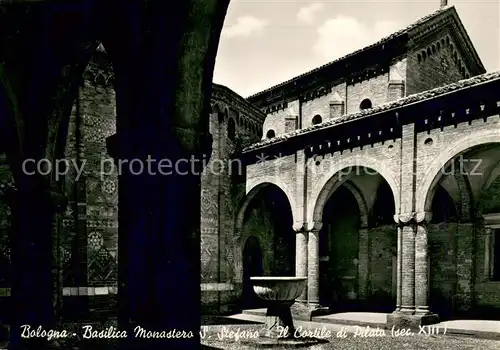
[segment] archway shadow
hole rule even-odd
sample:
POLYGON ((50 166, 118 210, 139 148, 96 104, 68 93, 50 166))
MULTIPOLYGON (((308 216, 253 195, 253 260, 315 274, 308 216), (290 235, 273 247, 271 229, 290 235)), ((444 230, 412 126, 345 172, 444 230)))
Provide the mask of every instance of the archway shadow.
POLYGON ((250 277, 255 276, 262 276, 264 273, 262 252, 259 241, 256 237, 250 236, 245 243, 243 251, 243 281, 241 299, 241 309, 248 309, 264 307, 263 301, 259 299, 253 290, 253 286, 250 277))

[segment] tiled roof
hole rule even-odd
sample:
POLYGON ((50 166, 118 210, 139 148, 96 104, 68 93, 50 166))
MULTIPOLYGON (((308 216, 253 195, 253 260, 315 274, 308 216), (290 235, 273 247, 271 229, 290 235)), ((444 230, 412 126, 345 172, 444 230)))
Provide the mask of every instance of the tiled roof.
POLYGON ((339 118, 325 121, 325 122, 302 129, 297 130, 265 140, 255 144, 251 145, 242 151, 246 152, 269 145, 283 142, 296 136, 312 132, 319 129, 323 129, 373 115, 374 114, 382 112, 429 99, 455 91, 464 89, 490 81, 500 79, 500 71, 480 75, 441 87, 408 96, 404 98, 371 108, 360 111, 355 113, 347 114, 339 118))
POLYGON ((376 47, 404 34, 408 33, 409 31, 422 24, 432 19, 438 15, 447 11, 454 9, 454 6, 445 6, 419 19, 406 27, 391 34, 370 45, 355 51, 335 60, 309 71, 276 85, 247 97, 250 100, 259 96, 260 95, 288 84, 303 77, 313 74, 323 69, 348 58, 356 55, 371 48, 376 47))

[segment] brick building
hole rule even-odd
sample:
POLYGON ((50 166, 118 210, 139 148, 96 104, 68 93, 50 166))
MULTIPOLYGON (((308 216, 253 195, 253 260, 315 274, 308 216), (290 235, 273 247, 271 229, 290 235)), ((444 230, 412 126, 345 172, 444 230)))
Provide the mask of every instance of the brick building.
MULTIPOLYGON (((117 258, 118 236, 118 175, 121 169, 107 152, 106 138, 114 134, 116 129, 116 104, 113 86, 114 75, 109 58, 103 47, 99 46, 84 73, 84 78, 70 116, 66 145, 65 158, 69 163, 67 174, 59 176, 58 180, 69 198, 67 211, 56 218, 54 234, 57 244, 55 251, 60 273, 61 298, 65 316, 73 318, 87 317, 90 309, 95 317, 102 311, 104 316, 116 308, 118 262, 117 258)), ((213 136, 213 150, 211 159, 202 175, 201 257, 202 261, 202 296, 206 312, 219 312, 219 304, 234 304, 238 297, 234 288, 226 282, 233 275, 232 252, 229 248, 231 239, 228 226, 238 202, 243 198, 245 190, 242 165, 230 160, 246 146, 259 141, 265 114, 227 87, 213 84, 209 129, 213 136)), ((8 309, 10 293, 9 256, 10 209, 4 197, 0 204, 0 304, 1 315, 5 315, 8 309)), ((6 159, 2 158, 0 165, 0 192, 5 195, 14 184, 6 159)), ((138 174, 145 170, 138 164, 125 164, 138 174)), ((65 172, 62 161, 60 170, 65 172)))
MULTIPOLYGON (((487 180, 452 174, 438 183, 421 174, 431 174, 447 154, 440 154, 439 146, 449 144, 470 130, 472 135, 463 142, 470 147, 486 142, 496 135, 497 118, 478 112, 493 113, 481 83, 498 84, 497 76, 489 76, 436 90, 430 90, 486 73, 483 66, 454 8, 445 7, 380 41, 321 67, 245 99, 223 86, 214 83, 210 119, 210 131, 214 137, 212 157, 202 177, 201 251, 202 267, 201 283, 202 303, 206 312, 223 312, 260 305, 253 297, 247 277, 260 274, 309 276, 309 285, 301 300, 315 310, 321 305, 334 310, 366 310, 377 304, 379 311, 393 311, 395 307, 429 307, 422 285, 431 291, 431 306, 442 305, 441 315, 474 306, 498 306, 498 285, 491 281, 496 274, 493 246, 496 221, 494 164, 491 151, 480 156, 491 159, 482 163, 489 175, 487 180), (489 106, 450 120, 450 112, 458 109, 445 94, 452 90, 473 106, 489 106), (431 276, 429 286, 423 282, 426 277, 421 223, 430 218, 434 221, 427 222, 431 276), (359 170, 345 174, 341 182, 333 181, 337 174, 350 166, 359 170), (435 116, 441 104, 451 108, 435 116), (420 198, 431 187, 436 195, 420 198)), ((102 46, 85 71, 84 80, 70 117, 66 157, 86 170, 80 174, 73 165, 62 182, 70 200, 67 212, 57 217, 54 233, 57 243, 55 255, 60 271, 61 298, 67 315, 80 317, 79 310, 113 310, 117 288, 117 172, 106 150, 106 138, 115 132, 115 104, 112 69, 102 46)), ((2 310, 6 310, 9 292, 8 257, 9 206, 0 201, 1 256, 2 310)), ((1 164, 2 190, 8 189, 12 182, 4 159, 1 164)))
MULTIPOLYGON (((262 141, 245 149, 247 195, 236 219, 235 229, 243 256, 247 245, 266 245, 265 238, 249 232, 245 213, 262 193, 267 193, 262 201, 276 201, 279 196, 289 212, 286 231, 296 238, 286 241, 290 250, 295 247, 295 275, 308 277, 308 287, 301 297, 304 307, 296 311, 309 317, 322 312, 355 311, 374 311, 390 313, 389 322, 434 322, 437 314, 444 318, 459 313, 499 312, 500 300, 498 235, 498 150, 500 98, 498 92, 500 73, 486 73, 453 7, 443 7, 434 13, 372 45, 250 97, 250 101, 266 112, 262 141)), ((260 232, 267 232, 263 222, 260 232)), ((264 274, 274 273, 264 268, 264 274)))

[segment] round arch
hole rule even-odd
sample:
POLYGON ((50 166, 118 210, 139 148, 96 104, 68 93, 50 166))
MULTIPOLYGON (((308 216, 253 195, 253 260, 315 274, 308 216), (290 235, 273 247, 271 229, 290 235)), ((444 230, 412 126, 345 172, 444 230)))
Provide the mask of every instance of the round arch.
MULTIPOLYGON (((235 217, 233 243, 233 252, 235 257, 240 257, 243 253, 244 246, 248 236, 244 234, 243 229, 245 214, 249 205, 259 192, 264 188, 269 186, 273 186, 279 189, 287 199, 290 207, 292 220, 295 220, 294 211, 294 203, 282 183, 275 178, 273 178, 255 184, 249 187, 246 194, 238 206, 237 213, 235 217)), ((242 282, 243 276, 243 262, 238 259, 235 259, 234 264, 234 278, 236 282, 242 282)))
POLYGON ((430 211, 432 204, 433 195, 436 189, 436 185, 440 179, 440 173, 441 169, 444 169, 454 161, 454 158, 463 153, 476 147, 491 144, 500 144, 500 130, 496 128, 491 128, 473 134, 459 140, 449 147, 441 150, 438 157, 432 162, 427 171, 423 177, 423 180, 417 188, 416 194, 416 211, 421 212, 430 211))
POLYGON ((248 206, 252 200, 259 192, 262 188, 269 186, 274 186, 280 189, 286 197, 289 203, 291 210, 293 220, 295 223, 295 203, 292 197, 287 190, 285 185, 277 177, 269 178, 269 177, 259 182, 253 184, 247 188, 247 193, 240 203, 238 207, 238 211, 235 220, 235 233, 238 237, 240 235, 243 224, 245 213, 248 206))
POLYGON ((393 175, 393 172, 386 167, 381 161, 367 156, 359 156, 357 157, 346 157, 337 162, 332 165, 327 174, 320 179, 314 189, 312 199, 308 204, 307 213, 307 222, 321 222, 322 214, 324 207, 330 196, 337 186, 345 182, 350 176, 346 174, 342 180, 340 175, 338 176, 341 171, 348 168, 358 168, 362 167, 366 169, 374 170, 388 183, 393 195, 396 212, 400 206, 399 187, 393 175))

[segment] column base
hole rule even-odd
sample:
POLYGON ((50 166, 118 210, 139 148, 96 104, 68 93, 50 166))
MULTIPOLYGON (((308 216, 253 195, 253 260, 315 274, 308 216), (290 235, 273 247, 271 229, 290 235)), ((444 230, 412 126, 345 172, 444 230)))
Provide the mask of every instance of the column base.
POLYGON ((320 306, 319 304, 309 304, 305 302, 295 302, 291 307, 291 312, 294 319, 307 321, 311 321, 313 317, 331 314, 329 308, 320 306))
POLYGON ((391 314, 387 316, 387 324, 389 327, 393 327, 401 329, 403 328, 418 329, 422 326, 430 325, 435 324, 440 322, 439 316, 437 314, 429 313, 425 314, 413 313, 409 313, 402 311, 395 311, 391 314))

